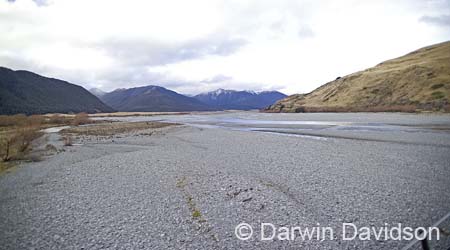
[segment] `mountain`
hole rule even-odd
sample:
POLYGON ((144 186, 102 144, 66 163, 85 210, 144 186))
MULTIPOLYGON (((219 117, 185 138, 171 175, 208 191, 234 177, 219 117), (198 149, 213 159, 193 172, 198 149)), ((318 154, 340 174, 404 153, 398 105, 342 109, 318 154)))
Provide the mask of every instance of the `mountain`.
POLYGON ((371 68, 342 77, 328 83, 307 94, 299 94, 290 96, 267 108, 267 112, 306 112, 329 111, 414 111, 418 110, 443 111, 450 111, 449 101, 450 97, 450 41, 449 41, 420 49, 398 58, 383 62, 371 68))
POLYGON ((177 111, 175 112, 184 111, 210 111, 214 109, 203 103, 191 97, 185 96, 159 86, 146 86, 142 87, 139 87, 127 89, 118 89, 112 92, 104 94, 100 99, 115 109, 120 111, 139 112, 157 112, 159 111, 164 112, 177 111))
POLYGON ((90 113, 101 112, 112 112, 113 109, 104 104, 96 97, 80 86, 76 85, 60 80, 46 77, 27 71, 19 70, 15 71, 4 67, 0 67, 0 114, 15 114, 19 113, 28 114, 57 113, 72 113, 86 112, 90 113))
POLYGON ((261 109, 266 107, 287 96, 277 91, 266 91, 258 93, 251 91, 241 91, 218 89, 218 90, 210 92, 199 94, 193 97, 200 101, 218 109, 236 109, 240 110, 261 109))
POLYGON ((88 91, 99 98, 105 94, 108 93, 98 88, 90 88, 92 89, 88 89, 90 90, 88 91))

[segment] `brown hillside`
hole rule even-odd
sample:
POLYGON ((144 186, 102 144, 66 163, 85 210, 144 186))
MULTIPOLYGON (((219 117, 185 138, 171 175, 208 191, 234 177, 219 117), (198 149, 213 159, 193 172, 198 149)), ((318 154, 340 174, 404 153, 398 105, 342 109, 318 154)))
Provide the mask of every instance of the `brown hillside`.
POLYGON ((298 94, 287 97, 268 107, 265 111, 272 112, 308 112, 331 111, 412 111, 428 110, 433 111, 449 111, 450 89, 450 41, 420 49, 398 58, 382 62, 374 67, 339 78, 326 84, 307 94, 298 94))

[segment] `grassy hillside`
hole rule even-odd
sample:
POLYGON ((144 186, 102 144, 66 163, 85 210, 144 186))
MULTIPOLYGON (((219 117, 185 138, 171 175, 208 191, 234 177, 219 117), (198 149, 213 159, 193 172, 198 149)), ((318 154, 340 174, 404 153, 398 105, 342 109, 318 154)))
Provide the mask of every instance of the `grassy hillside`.
POLYGON ((371 68, 342 77, 328 83, 307 94, 299 94, 290 96, 266 108, 270 112, 296 112, 345 111, 403 111, 410 112, 423 110, 438 111, 450 111, 449 101, 450 97, 450 42, 445 42, 420 49, 401 57, 383 62, 371 68))

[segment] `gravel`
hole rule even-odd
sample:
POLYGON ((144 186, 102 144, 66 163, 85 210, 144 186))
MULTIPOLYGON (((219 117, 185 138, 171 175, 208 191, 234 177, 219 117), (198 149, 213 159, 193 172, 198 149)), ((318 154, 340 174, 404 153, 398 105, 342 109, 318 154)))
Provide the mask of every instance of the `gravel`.
MULTIPOLYGON (((391 240, 343 241, 340 236, 342 223, 346 222, 361 226, 403 225, 413 227, 423 226, 428 227, 450 211, 450 148, 441 140, 448 137, 448 131, 436 131, 428 137, 427 143, 409 143, 422 141, 425 132, 397 133, 390 141, 358 140, 329 137, 324 138, 287 136, 281 134, 186 126, 162 128, 151 135, 131 135, 108 139, 82 141, 80 146, 65 147, 65 151, 47 158, 42 162, 27 163, 0 176, 0 249, 397 249, 408 242, 391 240), (260 241, 261 222, 271 223, 278 227, 288 226, 314 227, 318 224, 334 228, 338 239, 330 240, 260 241), (253 237, 245 242, 235 237, 235 227, 244 221, 254 227, 253 237)), ((407 123, 399 118, 398 123, 407 123)))

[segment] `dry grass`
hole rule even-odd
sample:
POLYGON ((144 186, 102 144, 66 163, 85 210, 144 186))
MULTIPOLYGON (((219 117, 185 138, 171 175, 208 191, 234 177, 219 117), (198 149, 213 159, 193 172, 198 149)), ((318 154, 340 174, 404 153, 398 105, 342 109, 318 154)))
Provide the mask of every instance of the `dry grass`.
POLYGON ((65 134, 69 134, 91 136, 111 136, 136 131, 148 129, 153 129, 165 127, 169 126, 176 125, 172 123, 152 122, 115 122, 117 123, 101 124, 96 124, 88 126, 75 127, 71 128, 65 129, 61 132, 65 134))
POLYGON ((70 124, 71 118, 67 116, 57 114, 53 114, 53 115, 46 117, 46 121, 50 124, 61 125, 66 125, 70 124))
POLYGON ((4 171, 11 168, 15 166, 16 165, 12 162, 6 162, 0 161, 0 174, 4 171))
POLYGON ((12 115, 0 115, 0 130, 10 130, 13 128, 28 126, 34 126, 42 128, 52 127, 56 126, 73 125, 80 125, 101 122, 103 121, 97 121, 91 120, 88 114, 84 113, 80 113, 72 115, 60 114, 35 115, 27 116, 22 114, 12 115))
POLYGON ((83 113, 75 115, 61 115, 57 114, 47 115, 36 115, 26 116, 22 114, 8 116, 4 115, 0 115, 0 171, 14 165, 14 161, 26 159, 30 151, 32 150, 31 145, 32 141, 44 134, 40 130, 50 127, 68 125, 78 125, 92 123, 87 114, 83 113))
POLYGON ((24 127, 19 127, 11 131, 5 132, 0 135, 0 152, 1 160, 4 162, 23 159, 23 158, 31 149, 31 142, 42 135, 42 132, 39 132, 39 126, 26 126, 24 127))
POLYGON ((76 115, 75 115, 74 119, 73 117, 72 125, 76 126, 81 125, 92 123, 93 123, 93 121, 89 119, 89 117, 87 113, 80 113, 76 115))
POLYGON ((307 112, 316 112, 321 109, 326 110, 348 110, 352 111, 381 112, 397 111, 402 112, 427 111, 439 111, 448 112, 448 106, 450 102, 450 42, 443 43, 420 49, 407 55, 378 64, 374 67, 339 78, 326 84, 307 94, 290 96, 271 106, 268 111, 275 112, 293 112, 297 110, 307 112))
POLYGON ((42 116, 37 115, 27 116, 19 114, 21 115, 5 116, 0 116, 0 160, 3 162, 8 162, 22 159, 31 149, 31 142, 43 134, 39 131, 45 122, 46 119, 42 116))
POLYGON ((0 127, 12 127, 25 125, 27 122, 27 116, 26 116, 22 114, 17 114, 19 115, 6 116, 8 115, 0 115, 0 127))

